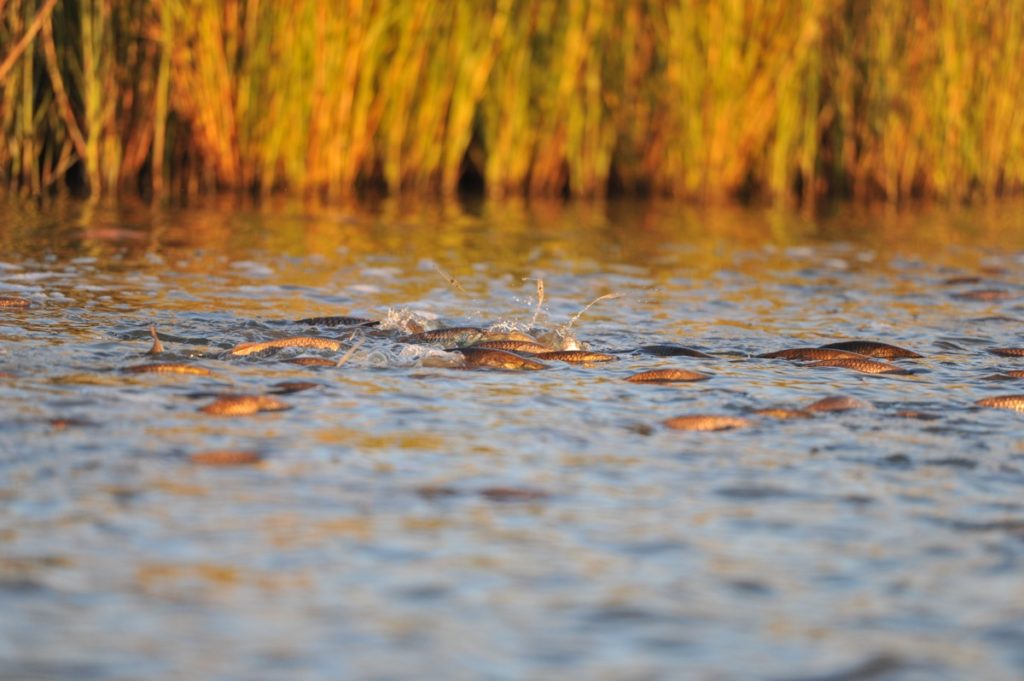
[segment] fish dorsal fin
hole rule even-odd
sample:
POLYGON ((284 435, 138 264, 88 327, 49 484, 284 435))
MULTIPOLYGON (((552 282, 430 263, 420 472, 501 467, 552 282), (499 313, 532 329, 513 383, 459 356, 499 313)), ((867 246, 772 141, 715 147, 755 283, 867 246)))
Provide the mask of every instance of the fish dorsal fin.
POLYGON ((165 349, 158 336, 155 324, 151 324, 149 327, 149 333, 153 340, 153 344, 149 351, 145 354, 152 355, 156 355, 164 352, 165 349))

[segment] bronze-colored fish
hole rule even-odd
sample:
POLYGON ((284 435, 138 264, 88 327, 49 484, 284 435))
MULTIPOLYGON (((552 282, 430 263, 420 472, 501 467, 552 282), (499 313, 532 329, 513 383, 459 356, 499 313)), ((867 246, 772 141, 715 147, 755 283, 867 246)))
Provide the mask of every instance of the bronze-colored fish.
POLYGON ((647 354, 660 357, 666 357, 681 356, 699 358, 712 358, 712 356, 698 350, 676 345, 668 344, 654 344, 648 345, 640 346, 639 350, 647 354))
POLYGON ((971 323, 1020 323, 1022 320, 1018 317, 1014 317, 1006 315, 989 315, 966 320, 971 323))
POLYGON ((308 325, 329 327, 348 326, 377 326, 381 322, 363 318, 343 316, 327 316, 323 317, 315 317, 296 320, 296 324, 304 324, 308 325))
POLYGON ((755 415, 784 420, 810 418, 814 415, 806 410, 787 408, 763 408, 752 411, 755 415))
POLYGON ((695 431, 718 431, 750 426, 750 421, 744 418, 730 416, 699 414, 674 417, 663 422, 667 427, 678 430, 695 431))
POLYGON ((547 369, 548 365, 523 356, 501 350, 485 349, 469 347, 457 349, 465 358, 466 367, 484 367, 511 370, 532 370, 547 369))
POLYGON ((537 341, 550 346, 555 350, 581 350, 587 348, 571 332, 567 327, 561 326, 549 331, 543 331, 537 334, 537 341))
POLYGON ((913 410, 901 410, 893 414, 894 417, 931 421, 940 419, 941 417, 935 414, 913 410))
POLYGON ((780 359, 802 361, 819 361, 841 359, 866 359, 865 355, 847 350, 828 348, 791 348, 778 351, 757 355, 758 358, 780 359))
POLYGON ((701 381, 710 379, 711 375, 698 372, 678 369, 657 369, 633 374, 624 380, 636 383, 655 383, 688 382, 701 381))
POLYGON ((501 331, 503 330, 486 330, 482 342, 505 341, 512 341, 538 343, 537 339, 530 335, 521 331, 513 330, 501 331))
POLYGON ((157 333, 155 324, 151 324, 149 328, 149 333, 153 341, 153 344, 146 354, 153 355, 163 353, 165 349, 157 333))
POLYGON ((499 502, 520 502, 539 501, 544 500, 550 497, 548 493, 541 490, 517 487, 490 487, 479 490, 479 494, 492 501, 499 502))
POLYGON ((407 335, 402 340, 409 343, 436 343, 451 346, 464 347, 485 339, 486 332, 476 327, 449 327, 407 335))
POLYGON ((982 289, 953 294, 954 298, 966 300, 988 302, 1005 300, 1014 296, 1010 291, 999 289, 982 289))
POLYGON ((848 411, 849 410, 871 408, 871 404, 863 400, 848 396, 841 395, 823 398, 805 407, 804 411, 814 413, 848 411))
POLYGON ((290 394, 320 387, 320 383, 301 381, 286 381, 273 384, 268 392, 271 394, 276 394, 281 395, 286 394, 290 394))
POLYGON ((49 420, 49 423, 52 428, 59 431, 74 427, 91 427, 97 425, 94 422, 83 419, 71 417, 67 417, 63 418, 54 418, 49 420))
POLYGON ((458 496, 461 492, 454 487, 443 485, 424 485, 415 489, 416 494, 428 499, 437 499, 458 496))
POLYGON ((209 415, 228 416, 248 415, 266 411, 277 411, 289 409, 289 405, 273 397, 265 395, 232 395, 219 397, 209 404, 199 409, 199 411, 209 415))
POLYGON ((993 348, 989 350, 989 352, 996 355, 1006 357, 1024 357, 1024 348, 993 348))
POLYGON ((169 363, 155 363, 129 366, 124 368, 124 372, 135 373, 181 374, 186 375, 212 375, 211 370, 191 364, 167 362, 169 363))
POLYGON ((258 453, 250 451, 238 450, 215 450, 195 453, 188 458, 190 462, 197 465, 216 466, 231 466, 252 465, 260 463, 264 458, 258 453))
POLYGON ((975 276, 955 276, 945 279, 942 283, 945 285, 955 285, 974 284, 978 284, 982 282, 981 277, 975 276))
POLYGON ((318 357, 298 357, 286 360, 286 362, 303 366, 313 366, 332 367, 336 366, 337 362, 329 359, 318 357))
POLYGON ((337 340, 319 337, 298 336, 259 342, 250 342, 242 343, 229 350, 229 354, 233 356, 246 356, 274 349, 296 347, 336 351, 343 347, 343 343, 337 340))
POLYGON ((989 397, 978 400, 975 404, 979 406, 997 408, 1008 409, 1019 412, 1024 413, 1024 394, 1014 394, 1012 395, 1006 395, 989 397))
POLYGON ((922 355, 904 348, 881 342, 861 340, 852 340, 833 343, 820 346, 825 348, 844 350, 866 356, 871 357, 885 359, 908 358, 922 358, 922 355))
POLYGON ((982 377, 982 380, 995 381, 1015 380, 1016 379, 1024 378, 1024 371, 1007 371, 987 375, 982 377))
POLYGON ((12 296, 0 296, 0 308, 26 308, 31 306, 31 302, 28 300, 20 297, 12 296))
POLYGON ((537 359, 544 360, 554 360, 577 364, 612 361, 617 359, 616 356, 603 353, 581 350, 565 350, 540 353, 536 355, 537 359))
POLYGON ((525 354, 534 354, 553 351, 550 347, 538 343, 534 341, 512 340, 489 340, 476 343, 469 347, 483 349, 487 349, 500 350, 525 354))
POLYGON ((811 363, 806 366, 813 367, 833 367, 850 369, 858 372, 870 374, 891 374, 906 375, 911 373, 909 370, 891 363, 865 359, 841 358, 842 359, 826 360, 811 363))

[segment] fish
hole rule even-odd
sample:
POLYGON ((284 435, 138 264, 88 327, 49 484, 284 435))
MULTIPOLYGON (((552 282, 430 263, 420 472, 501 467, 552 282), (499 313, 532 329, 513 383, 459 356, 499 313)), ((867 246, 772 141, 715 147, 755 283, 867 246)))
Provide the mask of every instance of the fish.
POLYGON ((751 422, 747 419, 741 417, 701 414, 695 414, 676 417, 665 421, 664 425, 672 429, 691 431, 716 431, 747 427, 751 422))
POLYGON ((289 405, 273 397, 265 395, 228 395, 219 397, 209 404, 199 409, 200 412, 210 415, 227 416, 248 415, 266 411, 277 411, 290 409, 289 405))
POLYGON ((73 427, 89 427, 96 426, 96 423, 83 419, 72 417, 65 417, 61 418, 53 418, 48 421, 49 425, 54 429, 58 431, 73 427))
POLYGON ((681 356, 699 358, 712 358, 712 356, 701 351, 681 346, 669 344, 655 344, 651 345, 645 345, 638 348, 641 352, 655 356, 662 357, 668 357, 681 356))
POLYGON ((915 410, 901 410, 893 414, 894 417, 932 421, 942 418, 938 415, 926 412, 915 410))
POLYGON ((448 327, 408 335, 401 339, 406 343, 440 343, 449 346, 465 347, 486 339, 486 331, 477 327, 448 327))
POLYGON ((678 369, 656 369, 634 374, 626 378, 625 381, 636 383, 654 383, 687 382, 701 381, 710 379, 711 375, 698 372, 678 369))
POLYGON ((479 490, 479 494, 489 500, 497 502, 519 502, 538 501, 548 499, 551 495, 547 492, 537 489, 518 487, 489 487, 479 490))
POLYGON ((267 393, 281 395, 295 393, 320 387, 320 383, 301 381, 285 381, 273 384, 267 393))
POLYGON ((198 452, 189 456, 189 461, 194 464, 198 465, 217 466, 228 466, 251 465, 258 464, 263 460, 263 456, 256 452, 241 450, 212 450, 210 451, 198 452))
POLYGON ((10 309, 21 308, 27 308, 31 306, 31 302, 28 300, 20 297, 12 296, 0 296, 0 308, 6 308, 10 309))
POLYGON ((151 324, 149 327, 149 333, 153 341, 153 344, 146 354, 153 355, 163 353, 165 349, 157 333, 155 324, 151 324))
POLYGON ((815 413, 847 411, 850 410, 872 408, 871 404, 863 400, 856 398, 843 395, 837 395, 823 398, 803 408, 807 412, 815 413))
POLYGON ((561 326, 549 331, 541 331, 535 334, 538 342, 548 345, 557 350, 569 351, 572 350, 582 350, 586 348, 571 332, 569 328, 561 326))
POLYGON ((1017 379, 1024 378, 1024 371, 1018 371, 1012 371, 1000 372, 983 376, 981 380, 994 381, 1012 380, 1017 379))
POLYGON ((867 359, 866 355, 846 350, 830 348, 791 348, 757 355, 756 358, 780 359, 801 361, 847 359, 867 359))
POLYGON ((415 493, 427 499, 432 499, 452 497, 460 495, 460 491, 454 487, 442 485, 424 485, 415 489, 415 493))
POLYGON ((604 353, 581 350, 562 350, 537 354, 536 358, 542 360, 555 360, 578 364, 612 361, 618 357, 604 353))
POLYGON ((468 347, 474 348, 500 350, 524 354, 535 354, 552 351, 552 348, 533 341, 515 340, 488 340, 475 343, 468 347))
POLYGON ((844 350, 870 357, 886 359, 907 358, 922 358, 923 355, 904 348, 881 342, 862 340, 851 340, 822 345, 821 348, 844 350))
POLYGON ((1005 357, 1024 357, 1024 348, 993 348, 989 350, 989 353, 1005 357))
POLYGON ((170 374, 197 375, 211 376, 213 372, 206 368, 190 364, 182 363, 169 362, 167 363, 156 363, 137 365, 125 367, 123 370, 129 373, 147 373, 170 374))
POLYGON ((526 333, 515 330, 488 330, 484 332, 483 342, 499 342, 501 341, 526 342, 538 343, 537 339, 526 333))
POLYGON ((806 418, 810 418, 814 415, 805 409, 782 408, 763 408, 752 411, 755 415, 784 420, 806 418))
POLYGON ((861 373, 874 374, 891 374, 906 375, 912 372, 902 367, 886 362, 881 362, 868 359, 844 358, 839 359, 818 361, 808 364, 809 367, 833 367, 850 369, 861 373))
POLYGON ((953 294, 954 298, 965 300, 989 302, 1005 300, 1014 296, 1010 291, 999 289, 981 289, 961 293, 953 294))
POLYGON ((989 316, 977 317, 966 320, 972 323, 1020 323, 1022 320, 1018 317, 1014 317, 1006 315, 987 315, 989 316))
POLYGON ((335 351, 339 350, 343 345, 341 341, 321 337, 298 336, 259 342, 248 342, 239 344, 227 352, 233 356, 247 356, 268 350, 291 347, 310 348, 335 351))
POLYGON ((950 285, 979 284, 982 282, 982 278, 978 276, 969 275, 965 276, 956 276, 945 279, 942 283, 945 285, 950 285))
POLYGON ((379 325, 380 321, 356 317, 340 316, 327 316, 323 317, 314 317, 297 320, 293 323, 329 327, 346 326, 365 326, 370 327, 379 325))
POLYGON ((975 402, 977 406, 1008 409, 1018 412, 1024 413, 1024 394, 1014 394, 1010 395, 1005 395, 983 398, 975 402))
POLYGON ((463 355, 467 367, 484 367, 511 370, 537 370, 549 368, 547 365, 530 358, 500 350, 467 347, 455 350, 463 355))
POLYGON ((318 357, 307 357, 303 356, 285 360, 285 362, 303 366, 317 366, 332 367, 336 366, 337 362, 329 359, 318 357))

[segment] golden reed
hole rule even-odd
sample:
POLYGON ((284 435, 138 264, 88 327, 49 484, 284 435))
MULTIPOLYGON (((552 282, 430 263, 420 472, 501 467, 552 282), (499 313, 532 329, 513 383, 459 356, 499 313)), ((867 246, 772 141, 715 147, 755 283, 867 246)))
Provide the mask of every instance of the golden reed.
POLYGON ((808 202, 827 196, 895 200, 915 196, 972 198, 1018 191, 1024 181, 1024 0, 573 0, 65 0, 2 0, 0 9, 0 185, 24 195, 71 189, 187 194, 214 190, 289 191, 337 198, 369 188, 426 193, 454 193, 465 178, 478 178, 488 194, 595 196, 616 190, 708 200, 741 196, 808 202))

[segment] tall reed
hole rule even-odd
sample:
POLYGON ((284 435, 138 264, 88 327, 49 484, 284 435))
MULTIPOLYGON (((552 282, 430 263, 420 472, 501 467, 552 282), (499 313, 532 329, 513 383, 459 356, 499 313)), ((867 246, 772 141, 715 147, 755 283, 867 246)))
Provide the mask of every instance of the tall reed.
POLYGON ((1019 191, 1024 185, 1024 0, 600 0, 64 0, 0 0, 0 182, 10 191, 39 194, 56 189, 86 189, 94 195, 125 190, 183 193, 220 190, 289 191, 339 197, 374 187, 427 194, 453 194, 465 178, 479 177, 489 194, 596 196, 615 190, 710 200, 744 196, 810 203, 827 196, 898 200, 913 196, 969 198, 1019 191))

